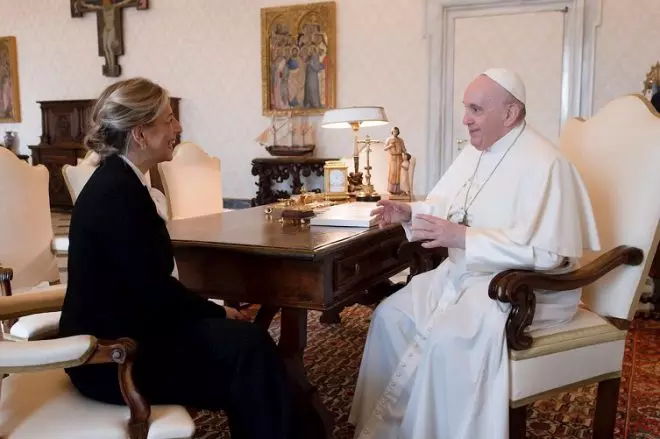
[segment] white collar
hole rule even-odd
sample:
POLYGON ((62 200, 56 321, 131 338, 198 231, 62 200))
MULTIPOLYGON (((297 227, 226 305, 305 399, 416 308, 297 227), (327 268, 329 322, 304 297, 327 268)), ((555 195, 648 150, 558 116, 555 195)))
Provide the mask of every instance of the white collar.
POLYGON ((519 124, 510 130, 509 132, 499 139, 492 145, 486 149, 486 152, 495 152, 502 151, 508 148, 514 140, 518 138, 519 134, 524 130, 526 126, 526 122, 524 121, 519 124))
POLYGON ((150 188, 150 184, 146 177, 129 158, 122 154, 121 154, 119 155, 129 166, 133 170, 140 180, 142 184, 148 188, 150 188))

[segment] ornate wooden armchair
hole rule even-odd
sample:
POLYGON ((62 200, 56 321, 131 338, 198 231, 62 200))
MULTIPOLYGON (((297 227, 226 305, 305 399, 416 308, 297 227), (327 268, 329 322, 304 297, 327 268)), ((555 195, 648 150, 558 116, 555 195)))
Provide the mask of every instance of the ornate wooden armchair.
POLYGON ((201 148, 197 145, 189 142, 184 142, 176 146, 173 161, 158 163, 158 169, 165 194, 169 202, 171 219, 179 219, 207 215, 226 211, 223 206, 221 163, 217 157, 211 157, 201 148))
MULTIPOLYGON (((18 158, 10 151, 5 148, 0 148, 0 198, 2 205, 0 212, 0 264, 14 267, 15 271, 14 291, 17 295, 45 289, 49 290, 62 291, 66 290, 66 285, 58 285, 60 280, 56 257, 56 252, 65 250, 68 246, 68 238, 54 238, 50 209, 48 188, 49 182, 49 173, 43 165, 31 166, 18 158)), ((54 312, 20 318, 11 327, 5 322, 0 323, 1 335, 23 339, 45 338, 56 334, 59 321, 59 313, 54 312)))
MULTIPOLYGON (((593 430, 593 438, 613 438, 618 392, 628 325, 634 314, 654 254, 658 245, 660 212, 656 191, 660 184, 660 149, 656 146, 660 135, 660 119, 641 95, 631 95, 614 100, 588 121, 574 119, 567 122, 560 140, 560 149, 578 168, 589 191, 598 225, 602 251, 584 256, 581 268, 569 273, 556 275, 524 270, 510 270, 497 274, 490 283, 488 295, 491 299, 512 304, 506 327, 510 363, 510 438, 525 438, 527 405, 552 394, 598 382, 597 402, 593 430), (542 294, 582 287, 583 291, 581 307, 572 321, 560 327, 542 331, 529 332, 528 328, 534 318, 536 298, 535 291, 545 290, 542 294)), ((436 254, 412 242, 402 247, 403 257, 415 256, 422 271, 436 266, 446 249, 439 249, 436 254)))
MULTIPOLYGON (((179 406, 156 406, 152 409, 135 387, 132 377, 132 368, 137 345, 128 338, 109 341, 98 340, 91 336, 83 335, 49 340, 17 342, 0 340, 0 439, 76 438, 121 439, 161 439, 190 438, 194 431, 194 425, 186 410, 179 406), (89 364, 108 363, 118 363, 118 379, 127 407, 104 404, 84 398, 72 386, 62 368, 89 364)), ((64 299, 64 291, 51 291, 11 296, 12 270, 0 267, 0 285, 7 294, 0 298, 0 319, 14 319, 20 316, 60 310, 64 299)))

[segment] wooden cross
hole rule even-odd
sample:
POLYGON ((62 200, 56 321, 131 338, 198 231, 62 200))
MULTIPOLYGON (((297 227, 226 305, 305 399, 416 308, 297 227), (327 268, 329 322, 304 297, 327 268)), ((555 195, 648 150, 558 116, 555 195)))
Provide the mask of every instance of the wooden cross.
POLYGON ((121 67, 118 63, 117 58, 124 54, 122 16, 122 9, 129 7, 135 7, 139 10, 148 9, 148 0, 71 0, 71 13, 72 17, 81 17, 87 12, 96 12, 97 16, 98 40, 98 44, 99 56, 105 57, 105 64, 102 68, 103 75, 110 77, 118 77, 121 73, 121 67))

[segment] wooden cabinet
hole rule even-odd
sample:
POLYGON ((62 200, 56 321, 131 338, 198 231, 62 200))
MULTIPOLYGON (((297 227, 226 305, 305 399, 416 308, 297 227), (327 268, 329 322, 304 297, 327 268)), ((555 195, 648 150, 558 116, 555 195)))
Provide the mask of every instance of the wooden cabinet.
MULTIPOLYGON (((58 101, 40 101, 42 122, 42 133, 39 144, 29 146, 32 152, 32 161, 34 165, 42 164, 48 169, 50 176, 49 191, 51 207, 56 210, 69 210, 73 205, 62 175, 62 166, 66 164, 76 165, 78 158, 84 157, 86 150, 83 145, 84 138, 89 124, 91 111, 95 100, 60 100, 58 101)), ((171 98, 171 104, 175 117, 179 118, 179 98, 171 98)), ((157 172, 152 170, 152 180, 157 177, 157 172)), ((179 136, 177 143, 181 140, 179 136)), ((158 186, 155 181, 154 186, 158 186)))

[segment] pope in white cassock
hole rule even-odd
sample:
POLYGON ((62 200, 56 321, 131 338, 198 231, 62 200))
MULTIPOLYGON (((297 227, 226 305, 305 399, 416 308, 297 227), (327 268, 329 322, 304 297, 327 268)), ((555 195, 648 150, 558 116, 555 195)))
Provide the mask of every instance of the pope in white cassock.
MULTIPOLYGON (((383 200, 373 213, 380 224, 402 223, 409 240, 425 240, 424 247, 448 247, 448 258, 434 270, 414 277, 407 286, 381 303, 374 312, 363 357, 349 421, 356 426, 356 437, 383 439, 503 439, 508 437, 509 375, 505 326, 510 306, 490 299, 486 291, 490 281, 497 272, 513 268, 559 271, 574 269, 584 249, 599 250, 598 236, 590 202, 584 185, 576 169, 553 145, 525 122, 525 86, 517 74, 503 69, 490 69, 477 77, 466 89, 463 100, 465 111, 463 122, 469 130, 472 148, 465 148, 431 192, 425 202, 409 204, 383 200)), ((568 322, 576 313, 581 291, 575 290, 544 295, 537 291, 537 306, 532 328, 544 328, 568 322)))

